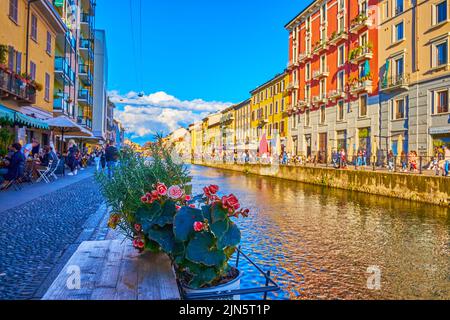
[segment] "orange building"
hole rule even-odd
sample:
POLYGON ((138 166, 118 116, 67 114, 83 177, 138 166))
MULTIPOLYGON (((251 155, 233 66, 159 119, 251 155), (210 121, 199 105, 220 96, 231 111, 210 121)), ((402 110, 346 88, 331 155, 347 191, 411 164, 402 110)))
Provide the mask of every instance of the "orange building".
POLYGON ((290 78, 289 88, 292 102, 290 109, 290 130, 294 144, 295 153, 313 157, 323 160, 330 157, 333 151, 344 149, 350 154, 355 154, 359 150, 365 150, 368 156, 375 155, 379 134, 378 62, 376 49, 378 33, 376 17, 378 0, 329 0, 313 2, 285 26, 289 33, 289 62, 288 67, 290 78))

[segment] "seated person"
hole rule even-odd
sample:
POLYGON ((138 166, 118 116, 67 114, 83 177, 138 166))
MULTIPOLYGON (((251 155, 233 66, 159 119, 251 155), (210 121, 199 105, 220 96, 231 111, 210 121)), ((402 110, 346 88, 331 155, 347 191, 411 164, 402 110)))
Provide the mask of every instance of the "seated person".
POLYGON ((51 147, 49 146, 44 146, 43 150, 44 152, 43 156, 41 158, 40 156, 39 165, 42 167, 48 167, 50 161, 57 161, 57 158, 55 153, 53 152, 51 147))
POLYGON ((15 143, 9 148, 13 153, 10 159, 7 167, 8 171, 4 176, 0 176, 0 180, 5 180, 0 182, 1 184, 0 189, 4 188, 13 180, 20 174, 20 170, 23 170, 25 161, 24 155, 21 151, 22 147, 19 143, 15 143))

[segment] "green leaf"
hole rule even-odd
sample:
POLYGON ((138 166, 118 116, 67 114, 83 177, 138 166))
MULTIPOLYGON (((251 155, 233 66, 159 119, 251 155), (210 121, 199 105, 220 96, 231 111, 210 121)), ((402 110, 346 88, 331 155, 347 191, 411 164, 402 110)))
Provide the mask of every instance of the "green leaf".
POLYGON ((229 222, 226 220, 220 220, 222 221, 218 221, 210 225, 211 231, 214 233, 215 237, 219 239, 222 238, 229 228, 229 222))
POLYGON ((214 268, 212 267, 203 267, 201 273, 193 275, 193 276, 190 282, 189 281, 189 286, 195 289, 201 288, 215 281, 218 276, 214 268))
POLYGON ((146 251, 149 251, 155 253, 159 253, 160 251, 160 245, 156 242, 150 239, 146 239, 145 248, 146 251))
POLYGON ((161 227, 163 227, 168 224, 173 224, 174 217, 176 213, 176 206, 174 202, 170 200, 167 200, 163 205, 161 209, 161 215, 158 216, 153 219, 152 220, 153 223, 161 227))
POLYGON ((189 240, 190 236, 195 233, 193 228, 194 222, 200 221, 200 222, 204 221, 204 217, 201 210, 193 208, 187 207, 182 207, 175 216, 174 222, 174 226, 173 231, 177 240, 181 241, 185 241, 189 240))
POLYGON ((158 243, 161 247, 163 251, 169 254, 172 254, 174 250, 175 246, 175 239, 172 230, 172 226, 170 225, 166 225, 166 226, 162 228, 156 227, 153 228, 148 231, 148 237, 158 243))
POLYGON ((226 257, 222 250, 216 250, 214 243, 214 239, 212 235, 204 232, 196 234, 194 238, 190 241, 186 249, 186 258, 190 261, 203 264, 207 266, 217 266, 225 263, 226 257))
POLYGON ((218 221, 226 220, 228 216, 228 211, 222 208, 222 206, 216 203, 217 204, 212 205, 211 208, 210 213, 211 211, 211 218, 210 223, 215 223, 218 221))
POLYGON ((227 247, 232 247, 236 246, 240 243, 241 237, 241 233, 239 229, 235 223, 231 222, 230 223, 228 230, 224 233, 222 237, 218 239, 217 246, 219 249, 223 249, 227 247))
POLYGON ((209 223, 211 223, 211 205, 203 205, 201 208, 204 218, 208 220, 209 223))
POLYGON ((156 202, 155 202, 148 206, 143 206, 139 208, 136 212, 136 217, 137 221, 142 222, 146 220, 151 220, 160 215, 161 213, 161 207, 160 203, 156 202))

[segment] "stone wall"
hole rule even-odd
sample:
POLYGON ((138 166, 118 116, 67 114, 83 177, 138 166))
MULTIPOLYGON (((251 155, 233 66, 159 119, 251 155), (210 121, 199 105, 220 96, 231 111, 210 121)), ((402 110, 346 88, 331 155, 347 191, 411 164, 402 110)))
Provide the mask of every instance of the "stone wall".
POLYGON ((195 164, 217 168, 242 172, 246 174, 253 174, 272 177, 337 188, 368 193, 378 195, 393 197, 445 206, 450 206, 450 178, 420 175, 402 174, 372 171, 338 170, 331 168, 284 166, 247 165, 236 164, 202 163, 195 162, 195 164))

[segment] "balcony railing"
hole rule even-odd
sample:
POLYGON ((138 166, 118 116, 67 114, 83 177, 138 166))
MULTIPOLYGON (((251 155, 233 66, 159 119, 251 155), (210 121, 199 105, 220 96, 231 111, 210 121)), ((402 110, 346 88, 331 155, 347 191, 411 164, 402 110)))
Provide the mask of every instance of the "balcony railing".
POLYGON ((302 52, 304 53, 300 53, 299 56, 299 61, 302 62, 303 62, 311 58, 311 53, 307 52, 302 52))
POLYGON ((313 104, 317 104, 326 103, 327 101, 327 97, 326 93, 322 93, 317 96, 313 97, 313 104))
POLYGON ((330 76, 329 75, 329 69, 328 67, 324 67, 319 70, 315 70, 313 73, 313 77, 314 79, 318 79, 326 77, 330 76))
POLYGON ((366 27, 371 27, 372 25, 372 21, 368 15, 366 14, 368 13, 361 13, 351 21, 350 30, 351 33, 356 33, 366 27))
POLYGON ((345 96, 345 94, 344 90, 340 89, 336 89, 338 90, 332 90, 328 93, 328 97, 332 100, 335 100, 346 97, 345 96))
POLYGON ((346 31, 347 30, 340 30, 342 31, 335 32, 332 34, 329 40, 329 44, 332 45, 336 45, 342 40, 346 40, 348 39, 348 35, 346 31))
POLYGON ((3 99, 14 99, 20 102, 34 104, 36 101, 36 88, 32 85, 19 77, 16 73, 10 72, 0 69, 0 94, 3 99))
POLYGON ((84 89, 80 89, 78 93, 78 101, 83 104, 92 105, 92 98, 90 94, 89 90, 84 89))
POLYGON ((384 91, 391 91, 401 89, 406 89, 409 87, 410 79, 410 75, 408 74, 401 74, 403 75, 398 75, 393 77, 389 77, 381 80, 381 89, 384 91))
POLYGON ((328 48, 328 40, 326 39, 322 39, 324 40, 321 40, 315 44, 313 50, 313 54, 318 54, 322 52, 322 51, 326 51, 328 48))
POLYGON ((69 109, 69 103, 67 100, 67 96, 64 96, 60 97, 56 97, 54 98, 53 109, 57 111, 62 111, 62 112, 70 110, 69 109))
POLYGON ((89 86, 91 85, 93 80, 92 73, 91 73, 89 65, 79 65, 79 76, 80 78, 85 84, 89 86))
POLYGON ((363 92, 371 93, 373 84, 372 80, 357 80, 350 84, 350 91, 355 94, 357 94, 363 92))
POLYGON ((349 54, 349 61, 354 64, 357 64, 363 61, 374 58, 373 57, 373 52, 372 45, 370 44, 366 44, 368 45, 359 46, 351 50, 349 54))
POLYGON ((70 82, 73 83, 75 82, 75 74, 68 63, 67 59, 63 57, 55 57, 55 73, 59 74, 61 78, 70 82))
POLYGON ((287 90, 289 91, 293 91, 291 90, 297 89, 299 88, 299 84, 298 81, 292 81, 288 83, 287 90))
POLYGON ((92 120, 88 118, 82 116, 78 116, 77 119, 77 124, 90 128, 92 127, 92 120))

